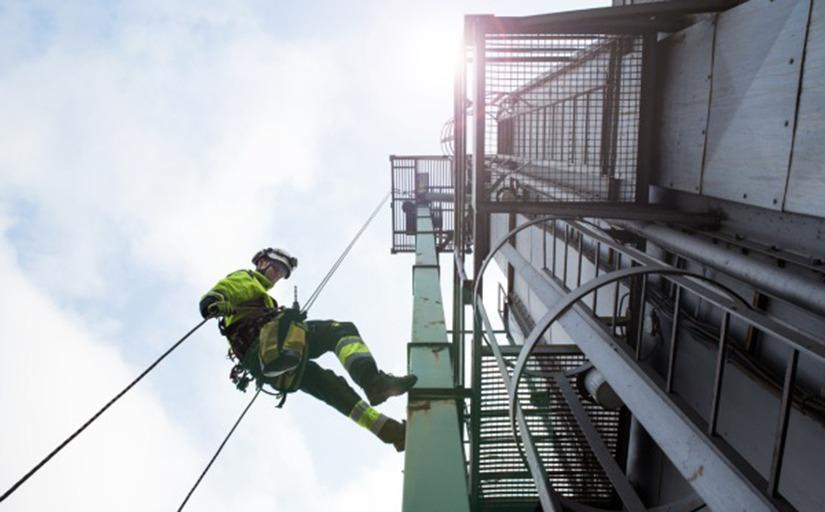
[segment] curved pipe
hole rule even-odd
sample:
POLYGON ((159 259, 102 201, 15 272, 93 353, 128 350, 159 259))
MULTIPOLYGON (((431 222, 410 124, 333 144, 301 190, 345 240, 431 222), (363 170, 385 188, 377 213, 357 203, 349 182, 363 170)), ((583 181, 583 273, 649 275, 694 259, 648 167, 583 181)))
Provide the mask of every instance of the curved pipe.
POLYGON ((518 443, 515 413, 518 400, 517 393, 519 383, 527 361, 540 338, 550 326, 554 323, 576 303, 588 294, 601 287, 616 281, 629 277, 653 274, 686 276, 708 282, 726 294, 741 307, 751 309, 750 305, 738 294, 725 286, 715 282, 705 276, 681 269, 659 265, 652 265, 644 267, 631 267, 611 272, 598 277, 570 292, 555 304, 538 322, 523 345, 517 360, 509 391, 510 397, 510 412, 511 428, 518 443))
MULTIPOLYGON (((555 216, 544 216, 520 225, 513 229, 500 239, 490 251, 480 267, 478 273, 479 278, 483 275, 487 267, 497 253, 507 242, 510 238, 527 228, 541 223, 553 220, 569 220, 569 218, 562 218, 555 216)), ((477 306, 479 287, 482 282, 481 279, 476 278, 473 291, 474 299, 473 305, 475 310, 477 306)))
MULTIPOLYGON (((549 510, 558 510, 562 507, 558 500, 558 495, 550 494, 543 486, 547 484, 547 480, 543 474, 543 469, 539 460, 536 472, 540 474, 536 477, 530 459, 522 448, 516 430, 513 429, 514 440, 519 452, 528 468, 530 468, 538 487, 540 500, 545 508, 549 510)), ((573 217, 544 216, 520 225, 515 228, 497 242, 483 262, 479 270, 478 276, 483 276, 485 270, 496 254, 512 236, 529 227, 552 220, 561 220, 582 219, 577 217, 573 217)), ((506 364, 495 341, 494 334, 491 338, 487 340, 495 355, 500 368, 500 372, 505 385, 509 387, 510 383, 506 368, 506 364)), ((474 319, 479 320, 479 313, 478 298, 481 279, 476 279, 473 294, 473 301, 474 319)), ((605 234, 605 244, 622 253, 627 254, 623 247, 617 242, 607 241, 612 238, 605 234)), ((527 437, 525 441, 530 443, 531 451, 535 451, 529 438, 529 431, 524 421, 527 437)), ((585 221, 593 226, 598 228, 595 224, 585 221)), ((491 326, 487 325, 492 331, 491 326)))
MULTIPOLYGON (((509 388, 511 425, 515 441, 521 455, 530 468, 530 464, 524 452, 517 433, 515 422, 515 412, 517 404, 516 392, 519 380, 524 372, 524 366, 538 339, 550 325, 574 303, 582 297, 571 302, 558 314, 549 320, 536 337, 532 336, 537 333, 535 327, 530 337, 532 344, 526 353, 523 347, 514 375, 518 379, 508 379, 505 363, 496 343, 494 337, 487 340, 497 357, 504 382, 509 388), (513 380, 516 384, 512 385, 513 380)), ((479 269, 478 276, 481 277, 496 254, 510 238, 527 228, 541 223, 553 220, 570 220, 570 217, 545 216, 522 224, 513 229, 500 239, 488 254, 479 269)), ((658 269, 660 274, 674 274, 689 275, 698 279, 710 282, 715 286, 727 292, 733 299, 747 307, 751 307, 736 294, 725 287, 711 281, 706 277, 678 269, 658 265, 645 267, 632 267, 626 270, 630 271, 630 275, 636 274, 653 273, 654 268, 658 269), (638 272, 639 269, 647 270, 647 272, 638 272)), ((602 232, 602 236, 607 237, 602 242, 617 251, 633 259, 623 246, 616 241, 607 241, 613 238, 602 232)), ((476 278, 473 294, 473 301, 474 317, 479 320, 478 302, 481 279, 476 278)), ((552 510, 557 508, 558 495, 546 496, 540 487, 540 499, 547 500, 552 510)), ((624 276, 616 276, 616 271, 599 277, 603 278, 620 279, 624 276)), ((586 222, 600 230, 602 229, 590 222, 586 222)), ((546 484, 546 478, 541 478, 542 484, 546 484)), ((612 279, 605 279, 605 282, 612 282, 612 279)), ((542 321, 548 320, 546 314, 542 321)), ((525 433, 529 438, 529 429, 525 433)), ((540 468, 538 473, 543 473, 540 468)))
MULTIPOLYGON (((537 467, 532 464, 530 459, 524 451, 514 428, 513 431, 515 443, 521 456, 536 482, 539 498, 543 508, 549 511, 560 511, 562 507, 556 494, 548 489, 549 485, 543 473, 543 469, 536 453, 537 467)), ((495 244, 483 262, 476 277, 473 293, 473 300, 474 324, 487 319, 486 315, 480 315, 478 302, 479 294, 479 287, 482 281, 477 277, 482 277, 487 267, 495 255, 513 235, 531 226, 551 220, 558 220, 553 216, 540 217, 519 226, 512 230, 495 244)), ((497 344, 490 325, 486 325, 491 332, 490 337, 487 341, 495 355, 504 384, 509 388, 511 384, 505 362, 497 344)), ((531 452, 535 452, 532 443, 528 440, 531 452)), ((515 418, 515 409, 511 409, 511 412, 515 418)))

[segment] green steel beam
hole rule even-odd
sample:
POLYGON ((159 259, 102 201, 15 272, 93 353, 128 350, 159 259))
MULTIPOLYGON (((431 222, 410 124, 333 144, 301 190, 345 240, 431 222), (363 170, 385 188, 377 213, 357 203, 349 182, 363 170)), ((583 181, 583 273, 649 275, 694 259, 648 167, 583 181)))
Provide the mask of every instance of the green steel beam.
POLYGON ((429 208, 420 205, 418 212, 416 242, 416 263, 413 268, 413 317, 412 334, 408 355, 409 371, 420 377, 408 401, 403 500, 403 512, 429 512, 437 510, 470 512, 464 455, 460 433, 457 396, 449 397, 449 391, 454 389, 453 373, 440 286, 438 262, 429 208))
POLYGON ((412 338, 412 343, 425 342, 446 342, 447 335, 440 290, 439 271, 438 267, 423 267, 417 264, 413 268, 413 280, 414 308, 412 338))

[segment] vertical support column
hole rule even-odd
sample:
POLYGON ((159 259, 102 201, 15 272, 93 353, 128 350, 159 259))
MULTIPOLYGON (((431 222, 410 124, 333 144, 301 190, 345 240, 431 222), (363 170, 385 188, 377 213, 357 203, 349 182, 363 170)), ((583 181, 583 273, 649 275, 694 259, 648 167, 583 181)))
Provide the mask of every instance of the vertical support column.
MULTIPOLYGON (((489 250, 489 213, 480 213, 480 206, 489 200, 486 190, 487 186, 485 163, 485 118, 486 114, 485 89, 485 20, 491 16, 466 16, 465 21, 465 32, 473 43, 473 136, 472 167, 471 171, 473 190, 472 196, 473 216, 473 280, 481 281, 478 272, 489 250)), ((470 419, 470 482, 473 510, 479 510, 479 465, 480 449, 478 441, 480 425, 481 340, 481 327, 480 320, 474 311, 473 318, 473 333, 471 355, 471 386, 472 391, 470 419)))
POLYGON ((473 16, 467 18, 471 26, 473 40, 474 88, 473 108, 474 116, 474 138, 472 174, 473 178, 474 246, 474 268, 473 279, 480 279, 477 273, 489 251, 490 223, 490 212, 480 212, 482 203, 489 202, 488 175, 486 170, 485 155, 486 86, 485 79, 486 62, 485 57, 485 20, 491 16, 473 16))
POLYGON ((414 295, 412 337, 408 350, 408 370, 419 377, 418 383, 410 393, 407 414, 407 429, 403 500, 403 512, 427 512, 438 510, 469 512, 469 502, 463 449, 461 440, 458 407, 460 397, 453 385, 453 374, 439 279, 439 269, 430 211, 425 205, 417 208, 416 263, 413 268, 413 291, 414 295))
MULTIPOLYGON (((507 298, 512 297, 514 293, 514 283, 515 273, 512 266, 508 261, 507 266, 507 272, 506 276, 507 280, 506 285, 507 298)), ((511 231, 516 228, 518 214, 510 212, 508 220, 508 231, 511 231)), ((516 241, 515 237, 511 237, 510 242, 513 246, 516 246, 516 241)))
POLYGON ((616 38, 609 46, 609 61, 605 83, 602 113, 602 123, 600 151, 600 164, 602 176, 614 177, 619 106, 619 81, 621 61, 620 52, 620 41, 616 38))
POLYGON ((466 55, 467 41, 462 38, 459 58, 460 66, 456 74, 454 84, 454 111, 453 140, 454 144, 453 167, 454 211, 454 235, 453 242, 454 250, 452 323, 453 335, 453 359, 454 382, 457 387, 464 387, 464 342, 465 338, 464 315, 465 305, 463 289, 464 285, 465 235, 464 231, 465 205, 466 198, 465 193, 467 154, 466 145, 466 126, 467 112, 465 75, 466 71, 466 55))
POLYGON ((642 61, 640 95, 636 182, 635 203, 646 205, 649 201, 649 187, 655 147, 654 139, 655 135, 656 108, 655 101, 658 89, 657 85, 656 60, 655 52, 656 46, 656 34, 648 34, 643 37, 642 61))

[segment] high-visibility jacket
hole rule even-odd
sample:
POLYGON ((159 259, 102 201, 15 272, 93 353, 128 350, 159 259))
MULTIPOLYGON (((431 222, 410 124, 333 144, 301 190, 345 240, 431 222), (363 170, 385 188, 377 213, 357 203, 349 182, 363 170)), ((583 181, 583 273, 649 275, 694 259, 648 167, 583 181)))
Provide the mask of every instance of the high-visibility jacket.
POLYGON ((221 326, 222 333, 226 335, 233 353, 240 361, 240 365, 246 367, 257 378, 263 377, 264 366, 276 360, 283 349, 293 350, 300 355, 301 363, 298 367, 266 382, 281 391, 293 391, 299 384, 307 360, 306 339, 306 329, 298 312, 288 313, 292 310, 282 310, 276 314, 279 304, 266 292, 274 286, 271 281, 261 273, 253 270, 240 270, 230 274, 219 282, 201 298, 201 302, 210 297, 222 301, 228 301, 236 310, 235 314, 224 316, 221 326), (256 347, 255 353, 249 352, 251 347, 256 347))
POLYGON ((224 329, 228 329, 234 324, 248 318, 260 316, 264 310, 274 310, 278 307, 277 302, 266 292, 273 287, 273 283, 262 273, 252 270, 240 270, 230 274, 225 278, 219 281, 201 300, 203 300, 209 296, 213 296, 219 300, 228 302, 237 309, 235 314, 224 317, 223 322, 224 329), (255 308, 262 308, 260 311, 255 308))

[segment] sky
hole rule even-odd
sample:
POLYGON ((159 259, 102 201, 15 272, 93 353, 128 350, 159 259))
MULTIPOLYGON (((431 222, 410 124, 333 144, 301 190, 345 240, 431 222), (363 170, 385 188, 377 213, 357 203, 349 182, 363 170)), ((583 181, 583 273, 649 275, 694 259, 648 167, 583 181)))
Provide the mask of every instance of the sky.
MULTIPOLYGON (((597 2, 409 2, 119 1, 58 2, 0 1, 0 314, 0 492, 5 490, 200 319, 196 306, 201 295, 228 272, 250 267, 249 258, 263 246, 283 247, 299 258, 299 269, 271 292, 282 304, 291 302, 293 284, 306 299, 389 186, 389 154, 440 154, 440 127, 452 114, 453 59, 465 12, 521 15, 592 6, 597 2)), ((3 504, 0 510, 167 510, 176 508, 250 397, 235 390, 228 378, 225 342, 210 322, 3 504)), ((324 404, 297 393, 279 410, 271 397, 260 397, 187 506, 187 510, 363 510, 366 502, 386 511, 401 508, 403 456, 324 404)), ((385 207, 310 311, 310 318, 354 321, 384 370, 405 374, 405 346, 410 334, 412 303, 409 255, 390 255, 390 214, 385 207)), ((379 409, 401 419, 407 400, 395 397, 379 409)), ((336 358, 327 355, 319 363, 343 374, 336 358)))

